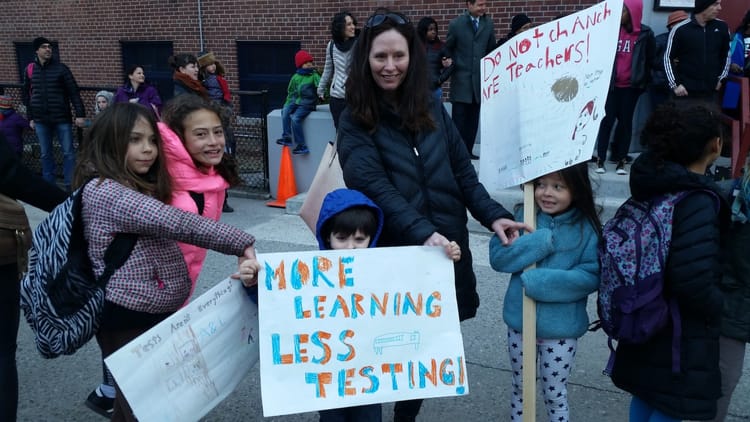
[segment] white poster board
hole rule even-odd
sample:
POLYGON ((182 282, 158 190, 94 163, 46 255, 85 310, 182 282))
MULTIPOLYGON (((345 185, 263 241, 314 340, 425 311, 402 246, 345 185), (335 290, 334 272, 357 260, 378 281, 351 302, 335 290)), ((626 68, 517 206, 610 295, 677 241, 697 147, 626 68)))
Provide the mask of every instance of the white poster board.
POLYGON ((439 247, 401 247, 269 254, 258 255, 263 268, 259 280, 261 380, 264 417, 408 399, 468 394, 468 382, 455 294, 453 264, 439 247))
POLYGON ((197 421, 230 394, 258 360, 258 308, 239 281, 227 278, 162 322, 109 356, 105 361, 140 422, 197 421))
POLYGON ((622 0, 608 0, 576 13, 530 29, 517 35, 483 58, 481 62, 482 84, 482 103, 480 115, 481 151, 479 178, 489 192, 521 184, 543 175, 590 159, 604 111, 617 46, 622 8, 622 0))

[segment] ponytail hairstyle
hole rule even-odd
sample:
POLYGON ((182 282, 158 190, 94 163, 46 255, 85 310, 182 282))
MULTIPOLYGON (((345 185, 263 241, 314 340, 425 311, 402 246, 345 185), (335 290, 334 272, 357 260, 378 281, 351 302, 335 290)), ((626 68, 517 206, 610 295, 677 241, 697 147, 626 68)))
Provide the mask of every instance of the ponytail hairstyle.
MULTIPOLYGON (((185 121, 191 113, 201 110, 205 110, 216 114, 219 118, 223 125, 230 119, 223 115, 227 110, 216 102, 208 100, 196 95, 178 95, 172 99, 166 104, 162 113, 162 120, 180 139, 184 146, 185 142, 185 121)), ((238 167, 236 162, 230 154, 224 153, 221 162, 213 168, 232 186, 236 186, 241 184, 242 180, 239 175, 238 167)), ((194 161, 197 167, 201 165, 194 161)))

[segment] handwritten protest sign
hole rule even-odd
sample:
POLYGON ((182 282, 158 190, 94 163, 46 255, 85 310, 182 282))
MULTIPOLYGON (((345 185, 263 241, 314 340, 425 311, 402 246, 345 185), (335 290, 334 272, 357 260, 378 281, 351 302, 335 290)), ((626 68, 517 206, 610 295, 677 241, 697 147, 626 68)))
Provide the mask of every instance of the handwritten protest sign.
POLYGON ((259 357, 258 342, 258 309, 238 280, 226 279, 162 322, 109 356, 105 361, 132 408, 135 415, 140 422, 159 421, 197 421, 230 394, 257 361, 259 357))
POLYGON ((490 192, 520 184, 540 176, 590 159, 604 110, 617 45, 622 9, 622 0, 610 0, 598 3, 590 8, 520 33, 483 58, 481 62, 482 79, 480 179, 490 192))
POLYGON ((440 247, 400 247, 272 254, 258 255, 262 266, 259 283, 261 379, 264 417, 324 409, 419 398, 468 394, 468 383, 454 287, 453 265, 440 247))

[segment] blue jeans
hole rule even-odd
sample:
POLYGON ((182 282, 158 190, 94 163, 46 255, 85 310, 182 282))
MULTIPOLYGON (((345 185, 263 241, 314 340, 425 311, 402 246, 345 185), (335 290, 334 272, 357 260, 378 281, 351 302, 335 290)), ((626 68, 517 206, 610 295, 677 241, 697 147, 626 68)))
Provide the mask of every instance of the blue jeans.
POLYGON ((294 141, 298 145, 306 145, 302 125, 305 118, 315 109, 315 105, 299 105, 291 103, 285 106, 282 111, 283 138, 291 139, 293 134, 294 141))
POLYGON ((39 142, 41 152, 42 174, 43 178, 47 181, 54 184, 56 181, 56 165, 52 141, 55 131, 62 147, 63 153, 63 165, 64 183, 67 189, 70 189, 76 156, 73 142, 72 123, 66 123, 48 124, 35 122, 35 129, 39 142))
POLYGON ((443 91, 441 87, 439 87, 433 91, 433 95, 435 99, 438 103, 442 103, 442 97, 443 91))
POLYGON ((18 395, 18 377, 16 363, 17 336, 19 324, 20 283, 17 277, 17 266, 14 264, 0 265, 0 421, 16 421, 18 395))
POLYGON ((631 402, 629 420, 632 422, 679 422, 682 420, 668 416, 652 407, 642 400, 633 395, 631 402))

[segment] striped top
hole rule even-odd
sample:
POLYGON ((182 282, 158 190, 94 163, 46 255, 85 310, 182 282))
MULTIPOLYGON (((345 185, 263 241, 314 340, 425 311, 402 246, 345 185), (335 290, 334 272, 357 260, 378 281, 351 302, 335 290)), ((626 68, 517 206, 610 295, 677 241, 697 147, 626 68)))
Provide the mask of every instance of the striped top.
POLYGON ((317 93, 319 97, 323 96, 330 82, 330 87, 329 92, 331 97, 341 99, 345 99, 345 86, 349 73, 352 54, 354 46, 346 52, 343 52, 336 47, 333 41, 329 41, 326 51, 326 59, 323 72, 317 89, 317 93))
POLYGON ((105 179, 100 185, 96 180, 88 183, 83 190, 82 205, 82 215, 86 240, 95 275, 100 276, 104 269, 103 254, 116 233, 139 233, 138 240, 130 256, 123 266, 114 273, 106 286, 106 300, 131 310, 150 313, 164 313, 176 311, 184 304, 190 294, 191 282, 185 261, 176 241, 193 244, 229 255, 241 256, 246 248, 254 244, 254 237, 237 228, 169 206, 156 199, 138 192, 109 179, 105 179))

